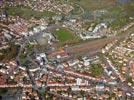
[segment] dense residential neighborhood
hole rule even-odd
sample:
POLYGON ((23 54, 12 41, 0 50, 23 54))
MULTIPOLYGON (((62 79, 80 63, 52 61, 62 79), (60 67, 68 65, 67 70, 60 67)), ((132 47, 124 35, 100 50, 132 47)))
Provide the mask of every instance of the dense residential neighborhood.
POLYGON ((0 0, 0 100, 134 100, 134 16, 133 12, 134 8, 134 1, 132 0, 69 0, 0 0))

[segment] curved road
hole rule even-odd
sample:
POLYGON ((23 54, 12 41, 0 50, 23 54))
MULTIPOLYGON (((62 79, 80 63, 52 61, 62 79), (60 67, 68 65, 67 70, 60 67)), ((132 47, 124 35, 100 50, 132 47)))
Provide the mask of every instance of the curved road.
POLYGON ((128 29, 128 30, 121 34, 117 36, 114 36, 106 38, 96 40, 92 41, 88 41, 83 43, 77 44, 73 46, 69 46, 64 49, 70 54, 74 54, 82 52, 88 52, 86 51, 91 52, 97 51, 107 45, 107 44, 112 42, 113 41, 118 40, 122 40, 129 36, 131 32, 132 34, 134 31, 134 24, 133 26, 128 29))

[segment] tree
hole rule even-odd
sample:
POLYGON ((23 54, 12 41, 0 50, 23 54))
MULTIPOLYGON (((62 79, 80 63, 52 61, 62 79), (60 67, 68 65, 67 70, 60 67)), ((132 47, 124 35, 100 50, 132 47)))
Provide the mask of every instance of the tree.
POLYGON ((70 86, 67 90, 68 94, 68 97, 70 95, 72 91, 71 87, 70 86))
POLYGON ((4 94, 7 93, 8 89, 7 88, 3 88, 1 89, 0 90, 0 94, 4 94))
POLYGON ((81 90, 80 93, 83 99, 84 100, 85 94, 85 92, 81 90))

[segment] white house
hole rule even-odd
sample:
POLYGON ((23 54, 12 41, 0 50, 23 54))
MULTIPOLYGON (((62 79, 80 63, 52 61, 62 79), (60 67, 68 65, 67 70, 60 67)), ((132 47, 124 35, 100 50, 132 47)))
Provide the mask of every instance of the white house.
POLYGON ((82 79, 78 78, 76 80, 76 84, 79 85, 81 85, 82 79))

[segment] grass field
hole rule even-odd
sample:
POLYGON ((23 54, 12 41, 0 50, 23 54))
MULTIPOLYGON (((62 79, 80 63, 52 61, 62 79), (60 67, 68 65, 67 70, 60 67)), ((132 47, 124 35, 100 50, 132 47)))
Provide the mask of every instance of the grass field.
POLYGON ((30 19, 32 17, 39 18, 46 17, 50 17, 55 15, 55 13, 49 11, 45 11, 41 12, 35 11, 28 7, 21 6, 18 6, 14 7, 6 7, 6 9, 9 15, 14 15, 12 16, 17 15, 26 19, 30 19))
POLYGON ((85 9, 90 10, 94 10, 106 8, 111 6, 115 5, 115 1, 117 0, 67 0, 74 3, 78 3, 80 5, 85 9))
POLYGON ((93 77, 97 77, 102 75, 103 73, 103 69, 101 65, 99 64, 92 64, 91 67, 90 72, 91 70, 91 74, 93 77))
POLYGON ((79 37, 75 36, 75 34, 71 31, 65 28, 61 28, 57 30, 55 30, 54 34, 59 41, 64 44, 65 43, 71 43, 78 42, 80 40, 79 37))

